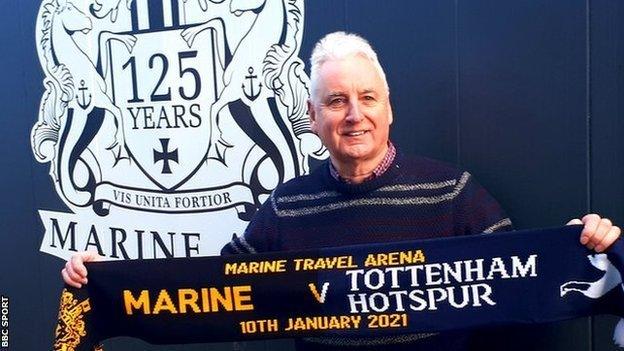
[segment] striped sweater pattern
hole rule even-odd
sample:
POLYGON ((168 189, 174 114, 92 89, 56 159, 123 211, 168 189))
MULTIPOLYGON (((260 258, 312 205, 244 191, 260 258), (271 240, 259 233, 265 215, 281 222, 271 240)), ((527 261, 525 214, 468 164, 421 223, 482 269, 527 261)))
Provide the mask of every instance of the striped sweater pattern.
MULTIPOLYGON (((333 177, 330 172, 329 161, 308 175, 293 179, 277 187, 257 212, 242 236, 233 235, 232 241, 222 249, 222 255, 234 254, 294 250, 337 246, 465 235, 511 230, 512 224, 495 199, 473 179, 470 174, 441 162, 421 157, 410 158, 398 153, 389 169, 379 176, 360 184, 350 184, 333 177)), ((364 338, 325 337, 296 339, 296 349, 303 351, 322 350, 326 351, 351 350, 386 350, 389 346, 393 350, 461 350, 465 348, 467 334, 456 335, 421 333, 386 337, 364 338)))
POLYGON ((390 168, 380 176, 360 184, 351 184, 338 180, 331 176, 328 163, 322 165, 309 175, 298 177, 278 186, 257 212, 243 235, 236 235, 222 250, 222 254, 232 254, 305 249, 358 244, 420 239, 492 232, 502 230, 511 230, 511 222, 499 205, 473 178, 468 172, 458 170, 444 163, 422 157, 407 157, 399 153, 390 168))

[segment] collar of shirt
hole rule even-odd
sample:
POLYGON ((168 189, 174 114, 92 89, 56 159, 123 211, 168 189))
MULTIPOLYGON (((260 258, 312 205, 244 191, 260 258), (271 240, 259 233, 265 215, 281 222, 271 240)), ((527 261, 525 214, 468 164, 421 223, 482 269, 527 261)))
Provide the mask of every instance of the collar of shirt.
MULTIPOLYGON (((392 142, 388 141, 388 149, 385 156, 382 160, 375 168, 370 176, 363 181, 369 181, 376 178, 380 176, 387 171, 394 160, 396 155, 396 149, 392 142)), ((339 181, 350 183, 348 180, 340 176, 337 170, 330 160, 329 165, 330 174, 333 178, 339 181)))

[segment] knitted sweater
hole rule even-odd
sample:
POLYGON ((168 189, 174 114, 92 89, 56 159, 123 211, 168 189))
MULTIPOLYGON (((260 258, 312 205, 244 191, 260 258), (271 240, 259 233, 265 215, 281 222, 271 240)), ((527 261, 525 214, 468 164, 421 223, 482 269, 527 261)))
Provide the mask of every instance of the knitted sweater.
POLYGON ((244 236, 236 237, 222 249, 222 254, 250 253, 314 248, 463 235, 511 229, 511 223, 495 200, 466 172, 459 171, 441 162, 421 157, 409 158, 399 153, 390 168, 380 176, 360 184, 350 184, 334 179, 330 174, 328 164, 324 164, 308 175, 295 178, 277 187, 269 198, 257 212, 246 230, 244 236))
MULTIPOLYGON (((409 240, 493 232, 501 230, 511 230, 511 223, 497 202, 467 172, 463 172, 441 162, 421 157, 408 158, 398 153, 389 169, 379 176, 360 184, 349 184, 331 177, 328 163, 324 164, 309 175, 298 177, 278 186, 252 219, 243 236, 235 236, 222 250, 222 254, 230 254, 293 250, 393 241, 409 240)), ((332 337, 296 339, 296 350, 411 350, 463 350, 467 346, 468 334, 463 332, 437 334, 413 334, 376 338, 344 338, 332 337)))

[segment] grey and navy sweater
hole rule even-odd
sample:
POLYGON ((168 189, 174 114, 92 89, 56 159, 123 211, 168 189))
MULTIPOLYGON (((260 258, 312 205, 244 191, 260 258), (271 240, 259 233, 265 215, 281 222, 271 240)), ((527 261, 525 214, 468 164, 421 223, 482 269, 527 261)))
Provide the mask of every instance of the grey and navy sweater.
MULTIPOLYGON (((242 237, 235 236, 222 250, 222 254, 234 254, 294 250, 393 241, 409 240, 493 232, 512 229, 511 222, 499 205, 467 172, 463 172, 441 162, 421 157, 410 158, 398 153, 389 169, 374 179, 358 184, 350 184, 337 179, 330 174, 329 163, 324 164, 308 175, 293 179, 277 187, 255 215, 242 237)), ((349 338, 329 337, 296 339, 296 350, 321 350, 325 351, 352 350, 463 350, 467 348, 470 334, 461 331, 454 333, 432 334, 413 334, 376 338, 349 338)))
POLYGON ((511 223, 497 202, 473 178, 468 172, 462 172, 441 162, 421 157, 409 158, 399 153, 388 170, 376 178, 360 184, 349 184, 331 177, 328 164, 324 164, 308 175, 295 178, 277 187, 253 218, 243 236, 236 237, 222 249, 222 254, 229 254, 308 249, 314 248, 464 235, 511 229, 511 223))

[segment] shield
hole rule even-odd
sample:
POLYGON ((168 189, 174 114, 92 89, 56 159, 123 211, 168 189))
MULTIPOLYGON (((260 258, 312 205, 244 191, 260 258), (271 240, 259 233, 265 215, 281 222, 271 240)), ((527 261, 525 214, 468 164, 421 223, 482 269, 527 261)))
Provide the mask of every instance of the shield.
POLYGON ((198 37, 191 49, 180 35, 182 27, 153 30, 140 30, 132 33, 137 39, 134 49, 130 54, 122 43, 112 42, 110 50, 112 96, 115 104, 122 110, 127 151, 132 159, 148 178, 163 190, 174 190, 191 177, 205 160, 210 144, 210 107, 216 98, 215 78, 217 73, 213 37, 209 31, 198 37))

